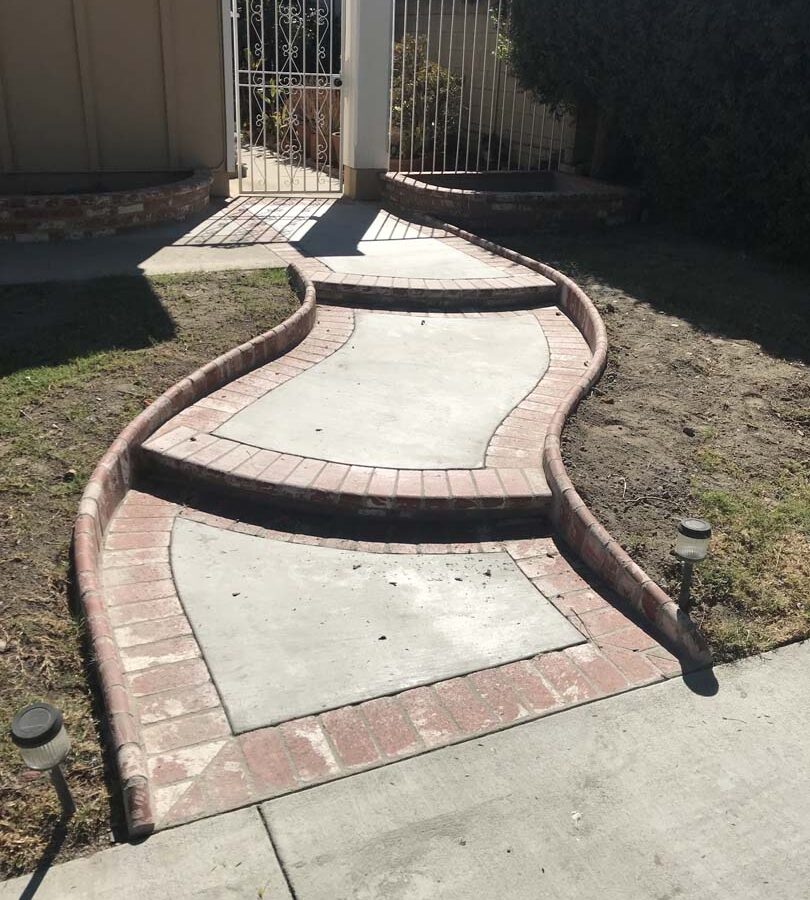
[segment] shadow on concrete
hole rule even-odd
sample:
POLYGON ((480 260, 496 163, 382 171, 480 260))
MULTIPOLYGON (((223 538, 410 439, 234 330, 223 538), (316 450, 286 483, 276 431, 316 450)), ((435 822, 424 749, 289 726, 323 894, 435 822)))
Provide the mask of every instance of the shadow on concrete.
POLYGON ((712 667, 689 672, 686 672, 683 676, 683 680, 687 687, 695 694, 706 697, 712 697, 718 694, 719 690, 719 683, 712 667))
POLYGON ((257 200, 266 205, 271 198, 253 198, 212 202, 206 210, 181 222, 165 223, 151 227, 126 230, 114 235, 73 240, 28 243, 0 242, 0 284, 36 283, 51 280, 78 280, 109 275, 215 270, 231 268, 260 268, 284 266, 284 261, 270 250, 270 244, 286 243, 288 239, 275 229, 272 222, 251 212, 257 200))
POLYGON ((19 900, 30 900, 35 897, 44 879, 55 860, 67 836, 67 826, 70 818, 62 815, 55 825, 52 835, 27 883, 20 894, 19 900))
POLYGON ((4 324, 0 336, 0 377, 25 369, 56 366, 85 358, 102 351, 140 349, 171 339, 175 333, 175 324, 147 279, 141 276, 117 276, 78 282, 53 282, 0 288, 0 316, 4 324))
POLYGON ((215 243, 225 223, 222 215, 227 208, 225 201, 214 201, 203 211, 183 221, 165 223, 151 227, 127 230, 115 235, 72 240, 24 243, 6 242, 0 244, 0 284, 12 284, 99 277, 111 274, 142 274, 142 265, 164 248, 192 246, 198 231, 212 222, 210 240, 215 243))
POLYGON ((428 226, 415 225, 405 221, 395 214, 381 209, 377 204, 342 199, 325 203, 314 213, 311 224, 300 229, 301 237, 294 236, 290 240, 299 250, 309 256, 345 256, 362 255, 359 244, 363 242, 394 241, 413 241, 433 236, 435 230, 428 226))
POLYGON ((342 200, 324 207, 312 228, 308 230, 301 240, 293 242, 300 251, 311 257, 324 256, 345 256, 360 255, 359 242, 375 238, 365 236, 370 232, 379 213, 379 208, 375 205, 342 200))
POLYGON ((700 331, 726 338, 748 340, 759 344, 769 355, 810 364, 810 273, 750 257, 732 249, 684 236, 664 227, 628 226, 586 236, 530 233, 510 235, 502 239, 510 246, 562 270, 587 289, 590 280, 605 288, 613 288, 666 313, 685 319, 700 331))
POLYGON ((29 244, 0 243, 0 284, 23 284, 57 280, 79 280, 110 275, 283 267, 286 261, 272 249, 291 243, 306 255, 360 256, 359 241, 410 241, 434 235, 433 228, 405 223, 393 214, 380 211, 378 205, 320 196, 302 197, 247 196, 212 203, 203 213, 184 221, 125 231, 111 236, 29 244))

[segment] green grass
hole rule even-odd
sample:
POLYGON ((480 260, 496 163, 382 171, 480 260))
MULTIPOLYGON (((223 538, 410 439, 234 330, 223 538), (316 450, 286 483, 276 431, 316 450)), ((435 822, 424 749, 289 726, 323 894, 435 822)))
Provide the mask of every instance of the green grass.
POLYGON ((45 699, 62 708, 74 743, 67 770, 77 806, 60 854, 61 860, 106 843, 111 827, 121 829, 117 787, 102 750, 99 703, 91 685, 92 671, 85 653, 83 624, 71 613, 69 559, 71 529, 81 491, 98 460, 124 425, 171 384, 217 355, 279 323, 299 307, 282 269, 144 278, 127 276, 81 282, 0 288, 0 315, 5 325, 0 338, 0 879, 33 869, 51 837, 58 817, 56 798, 45 777, 30 779, 6 733, 13 712, 33 700, 45 699))
MULTIPOLYGON (((698 477, 694 490, 701 512, 713 525, 711 553, 697 569, 695 592, 701 604, 696 614, 708 637, 724 659, 736 658, 764 648, 777 646, 810 629, 810 469, 796 465, 776 482, 741 483, 735 491, 706 488, 698 477)), ((722 464, 722 460, 713 459, 708 471, 715 473, 722 464)), ((726 471, 733 474, 736 466, 729 461, 726 471)))

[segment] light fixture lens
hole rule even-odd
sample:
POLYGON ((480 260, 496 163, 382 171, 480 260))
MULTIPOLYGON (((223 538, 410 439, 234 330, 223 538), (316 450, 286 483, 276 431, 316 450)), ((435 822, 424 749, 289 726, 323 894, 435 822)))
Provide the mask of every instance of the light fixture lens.
POLYGON ((14 718, 11 728, 12 741, 18 748, 24 762, 29 768, 40 771, 47 771, 59 765, 65 760, 70 748, 70 739, 64 727, 62 712, 47 703, 35 703, 24 708, 14 718))
POLYGON ((708 552, 708 547, 711 534, 711 525, 704 520, 695 518, 688 518, 683 520, 679 524, 675 547, 675 554, 684 561, 693 562, 704 560, 708 552))

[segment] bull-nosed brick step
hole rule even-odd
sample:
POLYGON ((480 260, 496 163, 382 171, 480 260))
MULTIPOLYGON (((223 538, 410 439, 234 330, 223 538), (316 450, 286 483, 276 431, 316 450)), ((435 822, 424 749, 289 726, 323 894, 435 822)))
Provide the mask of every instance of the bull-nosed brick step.
MULTIPOLYGON (((417 230, 412 240, 426 239, 470 258, 472 267, 468 277, 451 277, 423 272, 421 278, 397 275, 396 255, 392 254, 389 265, 381 267, 380 274, 361 274, 335 270, 324 260, 308 252, 306 240, 280 243, 274 249, 286 262, 296 265, 315 285, 319 303, 360 304, 375 308, 437 309, 452 310, 475 308, 483 310, 517 306, 557 304, 560 292, 559 285, 540 274, 438 227, 415 226, 393 214, 380 212, 385 219, 369 243, 386 242, 385 235, 404 229, 417 230), (484 265, 489 271, 486 278, 482 276, 475 267, 484 265)), ((296 218, 289 220, 277 213, 277 230, 280 237, 287 230, 294 238, 296 218), (292 223, 292 233, 288 227, 292 223)), ((231 214, 237 220, 243 215, 236 206, 231 214)), ((317 210, 311 221, 317 221, 317 210)))
POLYGON ((147 445, 142 451, 147 470, 156 476, 180 473, 192 483, 216 487, 233 494, 269 499, 288 508, 330 510, 379 516, 418 517, 462 517, 479 516, 483 513, 508 515, 521 511, 544 513, 552 499, 542 469, 404 470, 350 466, 254 449, 242 466, 233 471, 218 467, 217 463, 240 452, 244 446, 228 439, 215 437, 211 443, 205 443, 201 433, 187 438, 165 452, 157 452, 147 445), (259 474, 245 475, 260 453, 265 467, 259 474), (206 446, 191 458, 184 457, 190 443, 198 441, 206 446), (467 478, 467 484, 453 492, 453 485, 467 478))
MULTIPOLYGON (((316 508, 383 516, 430 517, 471 517, 507 515, 525 512, 542 515, 548 512, 552 496, 542 467, 542 448, 548 425, 565 394, 576 386, 591 357, 588 346, 572 322, 555 307, 529 309, 540 323, 549 347, 549 367, 533 389, 506 415, 489 439, 484 468, 419 470, 351 465, 250 446, 214 433, 224 423, 260 398, 324 360, 343 347, 353 332, 354 309, 319 305, 317 322, 309 336, 290 353, 226 385, 170 420, 141 449, 142 459, 153 474, 175 477, 180 473, 190 482, 216 487, 232 494, 260 497, 295 508, 316 508)), ((510 317, 518 312, 493 311, 431 315, 510 317)), ((410 315, 388 312, 383 315, 410 315)))
POLYGON ((371 279, 366 283, 353 283, 350 287, 328 275, 321 276, 312 278, 320 300, 325 303, 352 305, 363 304, 371 308, 439 309, 450 310, 511 308, 530 305, 555 304, 559 295, 559 288, 553 284, 520 284, 509 278, 497 279, 501 283, 463 287, 456 281, 446 287, 443 281, 420 280, 422 284, 414 285, 415 279, 390 279, 393 283, 380 286, 371 279))

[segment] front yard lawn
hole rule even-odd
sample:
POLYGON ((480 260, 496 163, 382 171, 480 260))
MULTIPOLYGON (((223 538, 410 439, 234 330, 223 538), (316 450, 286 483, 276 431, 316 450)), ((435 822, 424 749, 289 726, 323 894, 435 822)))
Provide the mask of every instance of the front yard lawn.
POLYGON ((563 454, 573 481, 600 521, 671 595, 677 595, 680 569, 670 553, 678 520, 688 514, 705 516, 715 527, 708 560, 696 569, 694 617, 709 640, 717 660, 732 659, 810 636, 810 275, 755 261, 731 250, 682 237, 662 229, 634 226, 588 236, 510 235, 495 239, 555 266, 574 278, 594 300, 605 322, 610 343, 608 371, 565 429, 563 454))
POLYGON ((96 695, 92 692, 82 626, 69 611, 69 538, 81 492, 97 461, 122 427, 171 384, 217 355, 281 322, 299 306, 282 269, 255 272, 173 276, 150 278, 128 277, 0 288, 0 583, 0 879, 34 868, 50 838, 58 815, 55 797, 46 777, 30 779, 7 735, 13 712, 34 699, 45 699, 63 708, 74 745, 67 769, 78 807, 60 854, 63 858, 109 841, 110 804, 116 804, 118 787, 105 788, 106 760, 102 755, 96 695))

